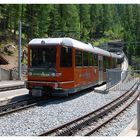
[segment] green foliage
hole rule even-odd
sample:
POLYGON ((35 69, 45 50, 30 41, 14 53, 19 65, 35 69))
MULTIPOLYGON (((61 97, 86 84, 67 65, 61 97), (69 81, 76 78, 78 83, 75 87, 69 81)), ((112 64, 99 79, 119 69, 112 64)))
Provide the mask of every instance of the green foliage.
POLYGON ((61 31, 60 24, 61 26, 61 22, 59 21, 61 21, 61 17, 59 11, 59 5, 52 5, 51 8, 51 10, 49 14, 49 17, 51 17, 48 24, 48 36, 50 37, 54 37, 58 34, 57 33, 61 31))
POLYGON ((89 40, 90 26, 90 9, 89 5, 85 5, 81 4, 79 6, 79 10, 80 24, 80 39, 84 41, 85 41, 89 40))
POLYGON ((77 5, 70 4, 72 5, 67 5, 68 4, 64 5, 60 5, 59 7, 61 18, 61 27, 60 25, 61 29, 61 33, 62 32, 67 36, 68 33, 70 35, 71 33, 73 37, 74 34, 75 38, 79 38, 79 30, 80 32, 79 27, 79 21, 78 10, 76 6, 77 5))
POLYGON ((132 56, 132 65, 135 70, 140 70, 140 57, 136 56, 132 56))
POLYGON ((90 25, 91 23, 90 30, 90 37, 93 38, 99 38, 103 36, 103 32, 102 25, 103 21, 102 23, 103 17, 103 10, 102 5, 93 4, 92 6, 91 4, 90 11, 90 25))
POLYGON ((18 41, 18 21, 21 20, 22 22, 22 41, 23 45, 28 43, 32 38, 51 37, 70 37, 81 40, 81 41, 88 42, 92 43, 93 40, 98 40, 93 42, 97 46, 108 41, 109 40, 120 39, 125 42, 124 46, 124 50, 126 54, 130 61, 130 65, 132 62, 133 56, 140 56, 140 43, 136 44, 135 42, 140 42, 140 34, 139 36, 140 30, 140 5, 136 4, 130 5, 125 4, 121 5, 117 4, 75 4, 77 5, 71 4, 15 4, 0 4, 0 41, 13 40, 17 43, 18 41))
POLYGON ((92 42, 94 46, 101 46, 103 44, 108 42, 110 40, 107 38, 101 38, 97 40, 93 42, 92 42))
POLYGON ((122 28, 116 27, 116 31, 114 26, 114 29, 111 30, 111 29, 107 31, 104 32, 105 37, 106 37, 112 40, 119 39, 123 37, 123 35, 122 28))

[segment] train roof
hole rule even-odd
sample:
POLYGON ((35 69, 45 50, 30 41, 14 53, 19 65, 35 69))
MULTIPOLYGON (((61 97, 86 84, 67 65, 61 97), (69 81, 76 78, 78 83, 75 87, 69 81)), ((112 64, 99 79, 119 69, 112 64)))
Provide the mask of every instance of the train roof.
POLYGON ((120 56, 113 53, 111 53, 102 49, 95 47, 89 44, 84 43, 80 41, 70 38, 36 38, 32 40, 31 40, 28 45, 30 46, 47 45, 60 45, 69 47, 73 47, 79 49, 81 49, 85 51, 92 52, 98 54, 99 54, 110 57, 110 56, 114 58, 120 58, 120 56))

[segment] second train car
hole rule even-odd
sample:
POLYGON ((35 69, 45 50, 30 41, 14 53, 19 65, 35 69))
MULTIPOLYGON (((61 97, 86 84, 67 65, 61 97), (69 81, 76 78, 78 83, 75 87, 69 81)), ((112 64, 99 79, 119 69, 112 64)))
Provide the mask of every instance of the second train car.
POLYGON ((85 43, 79 41, 71 38, 38 38, 30 41, 28 45, 28 71, 27 88, 29 89, 29 93, 34 96, 41 96, 44 94, 51 94, 57 96, 67 96, 72 93, 88 88, 95 85, 103 83, 106 79, 106 69, 110 69, 117 68, 119 60, 121 59, 121 56, 117 55, 85 43))

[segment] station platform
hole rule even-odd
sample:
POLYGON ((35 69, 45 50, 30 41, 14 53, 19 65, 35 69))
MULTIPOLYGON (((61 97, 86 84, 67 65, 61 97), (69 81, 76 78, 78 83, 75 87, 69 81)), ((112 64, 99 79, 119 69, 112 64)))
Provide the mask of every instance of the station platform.
POLYGON ((14 81, 10 80, 12 81, 0 81, 0 88, 7 87, 11 87, 17 85, 24 85, 24 81, 14 81))
POLYGON ((7 104, 7 103, 16 101, 27 97, 25 96, 28 96, 28 91, 25 87, 24 81, 0 81, 0 105, 2 105, 7 104))
POLYGON ((137 121, 135 118, 123 131, 118 135, 121 136, 132 136, 136 137, 137 135, 137 121))
POLYGON ((12 81, 0 81, 0 92, 3 91, 12 90, 13 89, 24 88, 25 86, 24 81, 14 81, 10 80, 12 81))

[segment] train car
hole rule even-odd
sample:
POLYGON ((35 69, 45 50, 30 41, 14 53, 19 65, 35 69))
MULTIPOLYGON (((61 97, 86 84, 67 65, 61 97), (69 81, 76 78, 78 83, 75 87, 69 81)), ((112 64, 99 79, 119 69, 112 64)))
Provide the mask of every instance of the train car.
POLYGON ((120 59, 120 56, 98 48, 93 46, 76 40, 71 38, 38 38, 30 41, 28 45, 28 71, 27 88, 29 89, 29 93, 34 96, 41 96, 45 94, 50 94, 56 96, 67 96, 72 93, 88 88, 95 85, 103 83, 106 79, 106 69, 115 68, 117 67, 117 60, 120 59))

